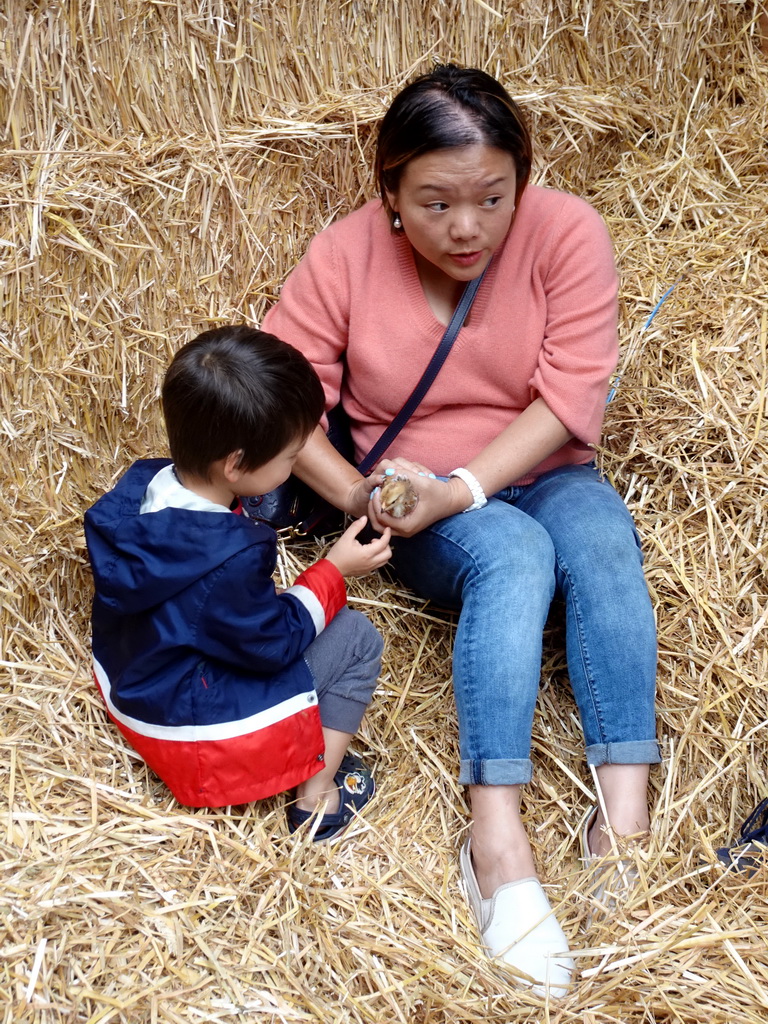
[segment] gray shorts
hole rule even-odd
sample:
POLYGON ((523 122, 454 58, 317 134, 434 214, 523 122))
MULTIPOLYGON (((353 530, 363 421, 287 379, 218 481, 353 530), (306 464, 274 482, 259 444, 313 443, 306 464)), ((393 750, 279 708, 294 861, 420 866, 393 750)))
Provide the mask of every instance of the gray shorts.
POLYGON ((317 692, 322 725, 326 728, 352 734, 356 733, 376 685, 380 669, 383 641, 378 631, 365 615, 345 606, 304 652, 304 659, 312 674, 317 692))

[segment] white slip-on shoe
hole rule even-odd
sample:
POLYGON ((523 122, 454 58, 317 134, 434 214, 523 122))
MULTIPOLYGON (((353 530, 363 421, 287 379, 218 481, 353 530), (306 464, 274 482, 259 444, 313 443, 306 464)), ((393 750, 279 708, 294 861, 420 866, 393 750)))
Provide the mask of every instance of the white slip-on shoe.
POLYGON ((483 942, 490 956, 498 958, 529 978, 533 993, 544 997, 561 998, 566 995, 574 967, 567 941, 538 879, 530 877, 502 885, 488 900, 482 898, 475 875, 471 857, 471 839, 467 839, 460 852, 460 867, 470 905, 474 913, 483 942))

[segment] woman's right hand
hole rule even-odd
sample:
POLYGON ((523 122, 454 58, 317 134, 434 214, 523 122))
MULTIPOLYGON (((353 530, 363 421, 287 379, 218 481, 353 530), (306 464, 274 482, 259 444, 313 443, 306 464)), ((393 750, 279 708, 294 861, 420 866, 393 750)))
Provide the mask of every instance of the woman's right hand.
POLYGON ((391 531, 386 527, 381 536, 376 538, 369 543, 362 544, 356 539, 367 523, 367 516, 362 516, 352 523, 332 546, 325 557, 335 565, 344 577, 363 576, 383 566, 392 556, 390 544, 391 531))
POLYGON ((369 505, 372 491, 379 485, 381 479, 373 474, 367 477, 357 474, 357 478, 351 486, 342 510, 347 514, 356 519, 369 514, 369 505))

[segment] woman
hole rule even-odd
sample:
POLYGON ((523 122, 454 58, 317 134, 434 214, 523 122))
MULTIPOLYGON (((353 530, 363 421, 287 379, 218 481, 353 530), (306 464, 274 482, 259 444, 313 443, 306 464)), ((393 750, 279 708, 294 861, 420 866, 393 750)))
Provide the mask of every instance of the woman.
POLYGON ((288 281, 263 326, 298 346, 315 366, 325 386, 327 409, 341 400, 352 421, 358 457, 366 452, 409 395, 438 343, 466 283, 487 271, 467 319, 436 381, 384 460, 366 480, 340 457, 318 428, 299 459, 297 475, 351 516, 367 512, 379 529, 389 526, 396 538, 393 564, 403 581, 425 597, 461 608, 452 663, 462 753, 459 781, 469 786, 473 827, 461 855, 462 872, 486 947, 555 995, 564 992, 572 970, 566 940, 545 899, 519 812, 520 788, 531 779, 530 739, 540 671, 543 627, 555 592, 565 598, 569 673, 585 732, 587 760, 596 768, 604 800, 585 828, 588 863, 609 852, 613 837, 648 831, 647 768, 660 759, 655 736, 655 629, 636 533, 623 501, 593 467, 591 448, 599 438, 609 378, 617 361, 617 283, 609 235, 595 210, 574 196, 528 185, 532 145, 519 110, 500 84, 483 72, 447 65, 415 80, 395 98, 381 125, 375 166, 381 196, 319 234, 288 281), (415 510, 401 520, 382 513, 375 488, 390 468, 408 471, 420 496, 415 510))

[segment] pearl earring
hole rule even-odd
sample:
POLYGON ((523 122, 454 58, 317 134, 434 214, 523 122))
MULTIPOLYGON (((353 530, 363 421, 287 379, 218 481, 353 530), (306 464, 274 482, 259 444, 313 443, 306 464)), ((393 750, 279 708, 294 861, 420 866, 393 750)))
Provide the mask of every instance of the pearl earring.
POLYGON ((393 222, 393 227, 397 230, 402 229, 402 222, 398 214, 396 212, 393 222))

